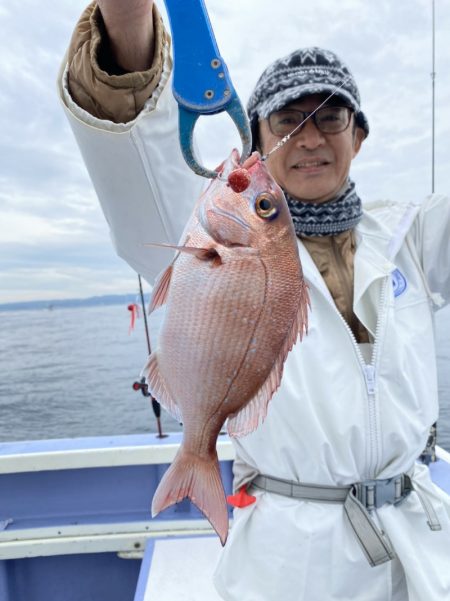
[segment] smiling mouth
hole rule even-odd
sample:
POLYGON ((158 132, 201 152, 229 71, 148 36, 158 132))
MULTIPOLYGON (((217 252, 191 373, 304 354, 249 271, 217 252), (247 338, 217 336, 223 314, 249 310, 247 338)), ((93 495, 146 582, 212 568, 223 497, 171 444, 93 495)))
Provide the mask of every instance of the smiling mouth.
POLYGON ((313 169, 322 167, 326 166, 330 164, 328 161, 317 159, 319 160, 308 160, 300 161, 291 167, 294 169, 300 170, 303 169, 313 169))

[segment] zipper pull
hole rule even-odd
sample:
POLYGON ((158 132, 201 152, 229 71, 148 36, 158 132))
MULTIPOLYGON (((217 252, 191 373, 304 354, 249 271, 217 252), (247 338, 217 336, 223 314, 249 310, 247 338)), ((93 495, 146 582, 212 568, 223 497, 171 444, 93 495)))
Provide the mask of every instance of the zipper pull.
POLYGON ((366 384, 366 387, 369 394, 375 394, 375 369, 373 365, 365 365, 364 368, 364 372, 366 384))

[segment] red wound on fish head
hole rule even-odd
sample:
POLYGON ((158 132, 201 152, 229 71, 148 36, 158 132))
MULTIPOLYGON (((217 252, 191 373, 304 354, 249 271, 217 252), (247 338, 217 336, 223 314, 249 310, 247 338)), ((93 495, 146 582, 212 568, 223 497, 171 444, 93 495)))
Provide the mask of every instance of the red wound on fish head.
POLYGON ((237 168, 230 172, 228 179, 228 183, 234 192, 239 193, 245 191, 248 187, 250 185, 251 179, 250 175, 247 169, 241 168, 237 168))

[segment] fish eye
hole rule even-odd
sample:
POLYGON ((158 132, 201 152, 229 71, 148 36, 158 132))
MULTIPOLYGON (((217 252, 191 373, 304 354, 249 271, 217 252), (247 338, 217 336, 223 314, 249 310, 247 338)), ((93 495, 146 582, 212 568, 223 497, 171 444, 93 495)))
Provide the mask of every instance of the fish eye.
POLYGON ((271 219, 275 217, 278 213, 274 200, 272 196, 266 193, 261 193, 256 199, 255 204, 255 208, 256 212, 261 218, 266 219, 271 219))

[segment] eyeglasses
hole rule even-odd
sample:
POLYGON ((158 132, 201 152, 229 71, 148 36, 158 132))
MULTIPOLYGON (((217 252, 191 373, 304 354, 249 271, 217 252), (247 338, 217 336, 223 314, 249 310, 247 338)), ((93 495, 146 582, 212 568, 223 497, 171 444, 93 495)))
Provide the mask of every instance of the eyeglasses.
MULTIPOLYGON (((337 134, 342 132, 347 129, 350 123, 353 110, 348 107, 326 106, 319 109, 315 112, 308 112, 295 109, 284 109, 271 113, 268 120, 270 131, 275 135, 279 137, 283 137, 291 133, 304 121, 310 116, 318 130, 327 134, 337 134)), ((293 135, 297 134, 303 129, 302 125, 293 135)))

